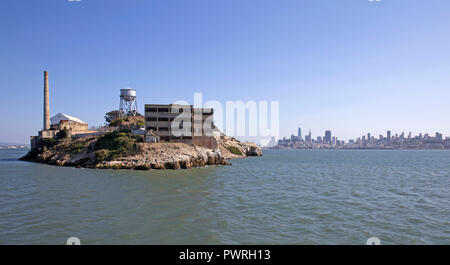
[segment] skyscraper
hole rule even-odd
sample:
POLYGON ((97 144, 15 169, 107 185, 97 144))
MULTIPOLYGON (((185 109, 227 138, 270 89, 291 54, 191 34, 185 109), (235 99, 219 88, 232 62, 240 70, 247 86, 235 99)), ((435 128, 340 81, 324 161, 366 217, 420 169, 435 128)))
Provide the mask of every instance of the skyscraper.
POLYGON ((390 144, 391 141, 391 132, 389 129, 387 132, 387 139, 390 144))
POLYGON ((302 134, 300 126, 298 129, 298 139, 300 140, 302 138, 302 134))
POLYGON ((330 130, 326 130, 328 131, 325 131, 325 135, 324 142, 330 144, 332 141, 331 131, 330 130))

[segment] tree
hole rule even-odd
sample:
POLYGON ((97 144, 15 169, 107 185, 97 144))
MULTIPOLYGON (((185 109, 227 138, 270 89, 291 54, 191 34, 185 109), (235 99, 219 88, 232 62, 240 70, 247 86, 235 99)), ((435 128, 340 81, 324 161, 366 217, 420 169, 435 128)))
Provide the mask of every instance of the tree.
POLYGON ((118 119, 119 119, 119 112, 118 110, 114 110, 112 111, 111 111, 107 113, 106 114, 104 118, 105 118, 105 123, 108 125, 112 122, 118 119))

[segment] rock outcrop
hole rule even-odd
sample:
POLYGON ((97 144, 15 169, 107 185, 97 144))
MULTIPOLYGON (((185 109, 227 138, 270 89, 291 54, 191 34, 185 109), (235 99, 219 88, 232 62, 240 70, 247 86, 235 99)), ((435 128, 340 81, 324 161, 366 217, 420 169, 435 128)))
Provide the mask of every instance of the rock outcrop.
POLYGON ((241 142, 232 137, 226 136, 221 136, 219 142, 218 140, 219 145, 219 149, 223 155, 227 159, 240 158, 250 156, 262 156, 262 151, 260 147, 253 143, 245 142, 241 142))

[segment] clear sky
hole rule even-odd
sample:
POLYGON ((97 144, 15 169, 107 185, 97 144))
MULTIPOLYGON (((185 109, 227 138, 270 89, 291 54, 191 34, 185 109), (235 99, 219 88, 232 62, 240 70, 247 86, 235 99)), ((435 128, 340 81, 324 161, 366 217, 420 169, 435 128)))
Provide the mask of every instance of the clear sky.
POLYGON ((375 137, 389 129, 395 132, 450 133, 450 0, 384 0, 378 3, 362 0, 96 0, 69 1, 65 0, 16 0, 0 2, 0 77, 1 85, 0 110, 3 116, 0 134, 0 141, 27 143, 30 135, 35 135, 42 126, 43 70, 49 70, 52 115, 61 112, 78 117, 92 125, 102 125, 104 113, 119 106, 119 88, 130 87, 137 89, 139 107, 142 112, 144 103, 169 103, 179 100, 193 101, 193 92, 202 92, 205 100, 280 100, 280 136, 288 136, 300 126, 305 134, 311 128, 313 136, 322 135, 327 128, 341 139, 355 138, 370 131, 375 137))

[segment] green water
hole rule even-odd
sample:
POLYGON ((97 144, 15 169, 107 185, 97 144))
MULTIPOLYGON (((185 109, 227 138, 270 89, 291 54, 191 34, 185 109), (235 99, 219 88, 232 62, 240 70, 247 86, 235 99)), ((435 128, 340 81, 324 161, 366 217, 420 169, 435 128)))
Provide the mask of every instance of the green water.
POLYGON ((65 244, 67 237, 79 237, 82 244, 365 244, 367 238, 374 236, 380 238, 382 244, 450 244, 450 151, 302 150, 264 150, 264 157, 233 160, 233 166, 213 167, 186 170, 148 171, 121 171, 66 168, 16 161, 27 150, 0 150, 0 244, 65 244))

